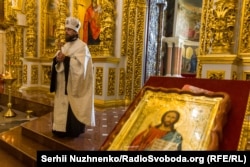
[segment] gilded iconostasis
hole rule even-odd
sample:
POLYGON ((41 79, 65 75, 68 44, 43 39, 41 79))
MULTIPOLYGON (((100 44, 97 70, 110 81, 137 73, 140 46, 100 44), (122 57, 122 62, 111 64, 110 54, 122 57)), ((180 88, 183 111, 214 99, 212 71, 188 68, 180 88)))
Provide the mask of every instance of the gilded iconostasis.
MULTIPOLYGON (((250 0, 218 0, 214 1, 206 0, 146 0, 97 0, 98 8, 100 15, 97 19, 100 26, 100 32, 95 34, 96 43, 88 43, 93 58, 95 79, 95 105, 108 106, 124 104, 129 104, 135 97, 150 76, 167 76, 182 77, 182 74, 191 74, 195 78, 246 80, 250 74, 249 17, 249 12, 247 8, 250 4, 250 0)), ((41 89, 48 92, 51 61, 59 43, 64 41, 64 26, 65 18, 70 15, 80 18, 83 27, 80 32, 80 38, 84 40, 84 21, 87 17, 86 12, 93 1, 87 0, 43 0, 39 1, 33 0, 14 0, 8 1, 0 0, 0 39, 1 43, 0 50, 0 73, 5 73, 10 66, 12 75, 17 79, 14 85, 16 89, 41 89)))

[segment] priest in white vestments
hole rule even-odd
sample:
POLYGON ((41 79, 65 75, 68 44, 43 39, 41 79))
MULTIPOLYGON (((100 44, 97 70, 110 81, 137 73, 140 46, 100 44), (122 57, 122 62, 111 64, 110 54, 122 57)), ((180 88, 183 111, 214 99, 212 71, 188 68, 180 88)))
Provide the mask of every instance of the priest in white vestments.
POLYGON ((95 126, 94 96, 93 85, 93 67, 91 55, 88 48, 87 44, 80 40, 78 36, 78 32, 81 26, 80 22, 77 18, 71 17, 67 17, 65 23, 65 40, 66 42, 61 48, 55 55, 53 59, 51 77, 50 92, 55 92, 52 131, 54 135, 61 137, 77 137, 85 131, 85 125, 91 126, 95 126))

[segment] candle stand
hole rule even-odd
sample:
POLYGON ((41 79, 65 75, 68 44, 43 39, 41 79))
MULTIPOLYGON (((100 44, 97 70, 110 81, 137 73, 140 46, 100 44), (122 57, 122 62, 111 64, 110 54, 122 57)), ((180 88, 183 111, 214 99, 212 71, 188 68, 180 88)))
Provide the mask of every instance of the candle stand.
POLYGON ((12 110, 11 95, 11 91, 13 82, 17 79, 15 78, 4 78, 4 82, 7 84, 8 90, 8 101, 7 105, 8 109, 7 110, 4 114, 3 116, 6 117, 15 117, 16 115, 16 113, 12 110))

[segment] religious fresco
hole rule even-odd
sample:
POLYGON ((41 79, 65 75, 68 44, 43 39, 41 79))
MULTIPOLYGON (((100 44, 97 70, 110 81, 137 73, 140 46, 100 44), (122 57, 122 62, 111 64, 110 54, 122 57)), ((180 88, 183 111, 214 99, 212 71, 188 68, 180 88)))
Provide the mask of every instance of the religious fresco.
POLYGON ((198 50, 198 46, 184 46, 182 49, 182 74, 188 74, 186 73, 192 74, 196 74, 197 60, 198 50))
POLYGON ((179 4, 178 6, 177 17, 176 30, 176 34, 178 34, 178 36, 182 37, 182 38, 194 41, 199 41, 200 19, 201 21, 201 10, 198 8, 193 8, 193 10, 187 8, 179 4))

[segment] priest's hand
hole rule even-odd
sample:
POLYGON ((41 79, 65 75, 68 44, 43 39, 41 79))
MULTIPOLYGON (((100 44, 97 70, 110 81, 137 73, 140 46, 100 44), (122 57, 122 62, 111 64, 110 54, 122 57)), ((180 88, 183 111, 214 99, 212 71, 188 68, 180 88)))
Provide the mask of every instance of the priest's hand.
POLYGON ((56 60, 57 58, 57 62, 63 62, 65 57, 65 55, 60 51, 57 55, 56 60))

